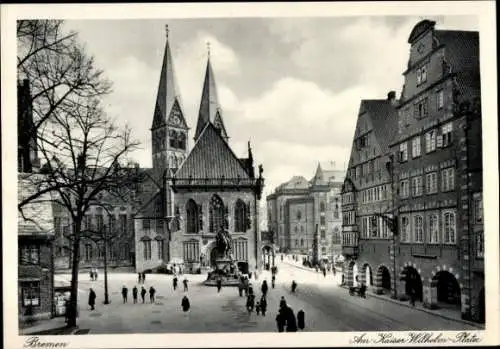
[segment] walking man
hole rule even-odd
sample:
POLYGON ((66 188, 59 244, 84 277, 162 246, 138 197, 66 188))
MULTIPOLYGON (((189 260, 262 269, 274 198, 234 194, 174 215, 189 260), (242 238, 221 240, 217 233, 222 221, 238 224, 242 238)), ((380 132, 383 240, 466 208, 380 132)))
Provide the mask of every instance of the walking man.
POLYGON ((275 279, 276 279, 275 275, 272 275, 272 287, 274 290, 275 286, 275 279))
POLYGON ((95 305, 96 295, 93 289, 91 288, 90 287, 88 303, 91 308, 91 310, 95 310, 95 305))
POLYGON ((186 312, 190 309, 190 303, 188 298, 185 294, 181 302, 181 306, 183 311, 186 312))
POLYGON ((137 302, 138 294, 138 290, 137 286, 134 286, 133 291, 132 289, 133 299, 133 303, 136 304, 137 302))
POLYGON ((219 294, 222 287, 222 280, 220 276, 219 276, 217 280, 217 291, 219 294))
POLYGON ((138 273, 138 283, 141 284, 142 282, 142 274, 140 273, 138 273))
POLYGON ((122 288, 122 293, 123 303, 127 303, 127 299, 128 291, 127 287, 124 285, 122 288))
POLYGON ((265 297, 263 296, 262 295, 260 302, 260 307, 262 314, 262 316, 266 316, 265 315, 267 308, 267 301, 265 297))
POLYGON ((261 290, 264 297, 266 296, 268 289, 267 280, 264 280, 261 287, 261 290))
POLYGON ((188 290, 188 281, 186 277, 183 281, 184 291, 185 292, 189 291, 188 290))
POLYGON ((249 294, 247 298, 246 307, 247 308, 249 315, 252 312, 255 304, 255 296, 253 294, 249 294))
POLYGON ((327 268, 323 267, 323 274, 325 278, 326 276, 326 269, 327 268))
POLYGON ((155 294, 156 290, 155 290, 152 285, 149 290, 150 299, 150 303, 154 303, 155 301, 155 294))
POLYGON ((142 272, 142 282, 144 285, 146 276, 145 272, 142 272))
POLYGON ((141 293, 142 303, 145 303, 145 297, 147 292, 145 288, 144 287, 143 285, 141 288, 141 293))
POLYGON ((174 292, 177 288, 178 284, 178 279, 176 275, 174 275, 173 282, 173 286, 174 292))

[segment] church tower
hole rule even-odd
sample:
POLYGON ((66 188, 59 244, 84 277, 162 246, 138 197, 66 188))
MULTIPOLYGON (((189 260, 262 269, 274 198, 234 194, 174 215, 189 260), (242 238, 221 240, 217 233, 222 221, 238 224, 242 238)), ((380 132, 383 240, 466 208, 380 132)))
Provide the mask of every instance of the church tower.
POLYGON ((227 143, 229 139, 222 117, 222 111, 219 103, 215 81, 210 59, 210 50, 209 50, 206 70, 200 105, 198 118, 194 140, 196 142, 208 122, 212 123, 227 143))
POLYGON ((166 42, 154 113, 151 130, 152 136, 152 151, 153 169, 157 177, 162 177, 167 171, 166 175, 171 176, 179 167, 186 157, 188 148, 187 137, 189 128, 185 120, 179 95, 174 70, 173 62, 169 42, 169 30, 167 24, 166 29, 166 42))

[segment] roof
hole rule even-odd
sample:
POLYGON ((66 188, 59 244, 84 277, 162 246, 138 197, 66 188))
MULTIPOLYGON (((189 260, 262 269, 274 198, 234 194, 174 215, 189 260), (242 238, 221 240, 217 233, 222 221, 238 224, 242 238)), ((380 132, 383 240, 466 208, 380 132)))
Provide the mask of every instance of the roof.
POLYGON ((440 45, 445 45, 445 58, 447 62, 451 67, 451 72, 456 74, 457 87, 460 93, 459 99, 464 100, 469 100, 479 95, 480 86, 479 55, 479 33, 476 31, 439 30, 434 30, 434 34, 440 45))
MULTIPOLYGON (((22 214, 18 212, 18 236, 27 235, 54 235, 53 204, 53 195, 50 193, 46 193, 29 203, 24 205, 22 209, 22 214)), ((34 176, 24 177, 19 175, 18 182, 18 202, 21 201, 37 192, 37 187, 32 183, 41 181, 39 179, 31 180, 34 176)), ((38 178, 40 175, 33 175, 38 178)))
POLYGON ((381 150, 382 155, 387 153, 389 150, 389 145, 394 139, 398 131, 398 114, 396 109, 388 99, 381 99, 379 100, 361 100, 360 113, 363 109, 365 113, 368 113, 371 120, 372 130, 374 133, 381 150))
POLYGON ((250 179, 249 175, 241 162, 235 155, 220 133, 210 121, 203 130, 193 148, 177 172, 175 173, 174 178, 181 179, 185 179, 189 178, 196 179, 234 179, 238 178, 243 179, 250 179))
POLYGON ((308 181, 302 176, 293 176, 290 180, 284 183, 283 183, 277 187, 278 190, 285 189, 308 189, 309 185, 308 181))
MULTIPOLYGON (((207 64, 199 111, 197 124, 195 134, 194 136, 195 142, 201 134, 208 122, 215 122, 216 113, 220 112, 220 107, 217 92, 215 80, 213 72, 210 61, 208 58, 207 64)), ((222 119, 219 114, 220 123, 222 119)))
MULTIPOLYGON (((309 182, 313 185, 327 185, 332 182, 337 182, 342 183, 345 177, 345 171, 330 168, 324 164, 322 165, 318 161, 318 164, 315 175, 309 182)), ((334 166, 334 162, 330 162, 330 166, 334 166)))
POLYGON ((174 72, 173 61, 168 40, 167 38, 163 59, 161 72, 156 101, 153 120, 152 128, 155 128, 165 123, 170 115, 176 101, 179 103, 178 88, 176 78, 174 72))

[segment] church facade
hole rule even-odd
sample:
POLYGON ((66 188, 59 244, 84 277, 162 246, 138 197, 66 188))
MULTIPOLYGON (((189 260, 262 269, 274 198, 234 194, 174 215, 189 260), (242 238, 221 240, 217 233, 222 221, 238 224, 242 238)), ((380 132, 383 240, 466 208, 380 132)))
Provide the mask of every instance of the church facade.
POLYGON ((213 267, 216 235, 222 228, 230 232, 231 240, 231 255, 243 273, 260 267, 260 255, 259 204, 263 187, 262 166, 256 177, 250 143, 246 157, 238 158, 229 146, 229 137, 224 123, 222 110, 218 100, 216 85, 210 59, 208 59, 192 149, 188 151, 188 127, 180 101, 169 43, 167 38, 152 127, 152 147, 153 166, 151 173, 150 200, 135 214, 136 269, 140 272, 176 265, 182 266, 185 272, 198 273, 205 267, 213 267))

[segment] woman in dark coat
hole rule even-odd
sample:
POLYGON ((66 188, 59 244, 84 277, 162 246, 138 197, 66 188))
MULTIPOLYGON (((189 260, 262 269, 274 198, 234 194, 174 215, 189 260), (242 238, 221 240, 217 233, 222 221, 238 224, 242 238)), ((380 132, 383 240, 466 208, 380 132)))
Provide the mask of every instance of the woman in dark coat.
POLYGON ((253 310, 255 303, 255 296, 253 294, 249 294, 247 298, 246 307, 249 313, 251 313, 253 310))
POLYGON ((268 289, 267 281, 265 279, 262 284, 261 289, 263 296, 266 296, 268 289))
POLYGON ((279 311, 276 317, 276 321, 279 333, 280 332, 284 332, 285 324, 285 322, 281 311, 279 311))
POLYGON ((145 289, 143 285, 141 288, 141 293, 142 303, 145 303, 145 297, 147 293, 146 289, 145 289))
POLYGON ((265 297, 263 296, 262 295, 260 302, 260 306, 262 314, 262 316, 266 316, 265 315, 267 308, 267 301, 265 297))
POLYGON ((190 304, 189 300, 187 296, 184 296, 181 303, 181 306, 184 312, 187 312, 190 308, 190 304))
POLYGON ((154 303, 155 301, 155 294, 156 290, 155 290, 152 285, 149 290, 150 300, 151 303, 154 303))
POLYGON ((300 310, 297 314, 297 324, 299 329, 302 330, 304 329, 305 325, 305 314, 303 310, 300 310))
POLYGON ((90 288, 89 297, 88 303, 91 308, 91 310, 95 310, 95 305, 96 295, 92 288, 90 288))

